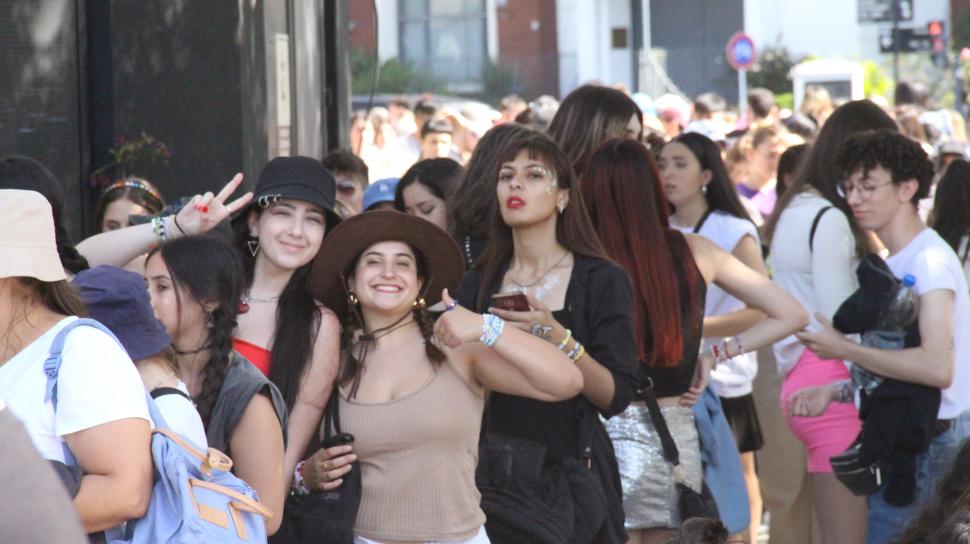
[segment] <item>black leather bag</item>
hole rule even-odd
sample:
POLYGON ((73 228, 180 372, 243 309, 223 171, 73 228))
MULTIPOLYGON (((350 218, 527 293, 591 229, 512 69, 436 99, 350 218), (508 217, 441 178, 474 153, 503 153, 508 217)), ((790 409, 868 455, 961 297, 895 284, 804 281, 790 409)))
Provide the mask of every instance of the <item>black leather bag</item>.
MULTIPOLYGON (((315 491, 305 496, 292 494, 286 501, 282 523, 278 532, 268 539, 271 544, 353 544, 354 537, 353 530, 362 494, 361 474, 359 464, 355 462, 349 472, 343 476, 343 481, 339 488, 328 491, 315 491)), ((330 437, 341 433, 339 414, 339 391, 335 385, 325 411, 323 430, 325 443, 330 437)))
POLYGON ((606 494, 597 474, 588 463, 577 457, 570 457, 546 466, 546 447, 539 443, 492 433, 485 433, 480 448, 479 462, 476 474, 476 483, 482 497, 481 506, 487 518, 486 529, 491 541, 504 544, 586 544, 594 541, 606 521, 606 494))
POLYGON ((701 492, 694 491, 688 484, 679 463, 679 452, 664 418, 652 387, 648 386, 643 388, 645 403, 648 409, 650 420, 660 439, 665 460, 672 465, 676 480, 675 487, 678 493, 678 503, 681 521, 696 517, 720 520, 718 508, 712 494, 707 485, 703 482, 701 492))
POLYGON ((856 496, 867 496, 876 492, 882 484, 881 471, 878 463, 864 464, 860 461, 861 439, 857 439, 847 450, 830 458, 830 463, 836 478, 856 496))

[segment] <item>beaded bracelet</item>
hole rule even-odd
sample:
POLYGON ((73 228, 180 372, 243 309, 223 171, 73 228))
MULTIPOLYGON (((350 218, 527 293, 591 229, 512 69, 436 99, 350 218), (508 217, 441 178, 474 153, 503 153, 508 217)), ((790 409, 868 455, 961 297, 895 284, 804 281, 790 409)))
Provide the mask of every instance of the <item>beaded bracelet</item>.
POLYGON ((585 349, 583 345, 577 341, 572 349, 567 353, 567 357, 574 363, 577 363, 586 353, 585 349))
POLYGON ((297 495, 306 495, 310 493, 310 490, 306 484, 304 473, 305 460, 301 460, 295 467, 294 472, 292 488, 292 492, 297 495))
POLYGON ((558 346, 559 351, 564 351, 565 348, 569 341, 572 337, 572 334, 571 329, 566 329, 566 334, 564 338, 558 346))
POLYGON ((836 393, 834 401, 840 403, 854 403, 854 392, 851 380, 842 380, 834 382, 836 388, 836 393))
POLYGON ((154 217, 151 221, 152 226, 154 235, 158 245, 166 241, 166 235, 164 221, 163 217, 154 217))
POLYGON ((482 334, 479 341, 487 347, 493 347, 504 330, 505 322, 504 320, 497 316, 492 314, 483 314, 483 325, 482 334))

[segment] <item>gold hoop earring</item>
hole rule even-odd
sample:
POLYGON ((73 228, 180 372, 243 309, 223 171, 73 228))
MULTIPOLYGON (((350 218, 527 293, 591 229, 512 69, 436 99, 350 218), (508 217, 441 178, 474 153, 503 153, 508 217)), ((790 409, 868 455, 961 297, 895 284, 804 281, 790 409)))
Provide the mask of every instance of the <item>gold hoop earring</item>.
POLYGON ((426 302, 424 298, 420 297, 414 301, 412 305, 413 308, 417 310, 422 310, 426 308, 426 302))
POLYGON ((353 292, 350 292, 347 298, 348 302, 351 306, 356 306, 359 304, 359 300, 353 292))

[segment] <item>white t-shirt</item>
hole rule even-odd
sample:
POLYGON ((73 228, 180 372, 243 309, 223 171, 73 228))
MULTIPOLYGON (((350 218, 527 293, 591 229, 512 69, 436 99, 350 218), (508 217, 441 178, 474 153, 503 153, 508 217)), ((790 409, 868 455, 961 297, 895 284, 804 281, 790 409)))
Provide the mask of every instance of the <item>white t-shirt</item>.
POLYGON ((92 327, 77 327, 69 333, 64 346, 58 380, 58 409, 56 415, 50 401, 45 402, 47 379, 43 366, 54 338, 63 327, 77 318, 68 316, 0 367, 0 393, 9 408, 22 422, 42 457, 64 462, 63 436, 114 421, 131 418, 139 418, 150 422, 143 384, 135 367, 123 348, 112 338, 92 327))
MULTIPOLYGON (((164 394, 154 399, 155 404, 170 429, 189 440, 198 448, 204 450, 208 445, 204 427, 200 416, 194 403, 187 398, 177 394, 164 394)), ((189 394, 186 384, 179 379, 176 388, 187 395, 189 394)))
MULTIPOLYGON (((821 209, 833 205, 812 189, 796 195, 781 214, 772 239, 768 261, 773 281, 793 296, 802 304, 812 317, 807 330, 815 332, 821 330, 821 326, 814 318, 814 313, 820 313, 830 320, 839 307, 857 288, 856 269, 859 263, 855 251, 855 242, 846 215, 835 206, 826 211, 818 222, 811 250, 809 246, 809 236, 814 219, 821 209)), ((791 335, 775 343, 774 350, 780 376, 786 375, 802 355, 804 347, 795 336, 791 335)))
MULTIPOLYGON (((970 244, 970 236, 964 236, 961 241, 957 255, 959 260, 965 255, 967 255, 968 249, 968 244, 970 244)), ((968 283, 970 283, 970 256, 963 263, 963 269, 965 277, 968 283)))
POLYGON ((895 276, 901 278, 909 273, 916 278, 915 289, 920 296, 932 291, 942 289, 954 292, 953 322, 955 357, 955 370, 953 384, 942 392, 942 400, 938 417, 942 419, 953 418, 970 408, 970 296, 964 272, 954 251, 933 229, 926 228, 901 250, 885 260, 895 276))
MULTIPOLYGON (((715 393, 722 397, 730 398, 751 394, 753 381, 757 374, 758 364, 754 351, 730 359, 726 363, 718 365, 711 373, 711 385, 715 393)), ((712 241, 725 251, 732 252, 745 236, 751 236, 760 249, 760 239, 755 225, 751 222, 720 211, 714 211, 707 217, 698 233, 712 241)), ((705 316, 713 316, 722 315, 746 308, 745 304, 716 285, 712 284, 707 286, 705 309, 705 316)), ((693 232, 693 228, 681 226, 671 222, 671 226, 686 233, 693 232)), ((721 338, 705 337, 705 346, 709 348, 711 344, 719 342, 721 338)))

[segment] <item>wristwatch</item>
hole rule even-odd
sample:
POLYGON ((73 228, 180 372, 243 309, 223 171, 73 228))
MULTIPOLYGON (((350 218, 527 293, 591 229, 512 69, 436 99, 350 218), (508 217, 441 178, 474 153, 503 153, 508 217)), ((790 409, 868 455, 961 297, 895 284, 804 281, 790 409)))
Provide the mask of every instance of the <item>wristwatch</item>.
POLYGON ((539 323, 533 323, 530 328, 530 332, 531 334, 544 340, 548 340, 549 337, 552 331, 552 326, 539 323))

